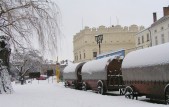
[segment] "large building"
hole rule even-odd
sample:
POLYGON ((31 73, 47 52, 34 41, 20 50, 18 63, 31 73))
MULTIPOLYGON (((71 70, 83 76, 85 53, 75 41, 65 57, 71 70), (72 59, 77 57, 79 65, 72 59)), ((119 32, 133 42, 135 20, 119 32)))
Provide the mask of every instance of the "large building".
POLYGON ((164 16, 158 20, 157 21, 157 17, 156 13, 153 13, 153 21, 154 21, 152 25, 146 29, 143 30, 136 34, 136 47, 139 48, 144 48, 153 46, 161 44, 168 42, 169 42, 169 7, 164 7, 163 10, 164 16))
POLYGON ((74 61, 77 62, 85 61, 90 60, 94 58, 98 55, 99 51, 99 47, 95 39, 95 36, 102 34, 103 36, 103 40, 101 44, 101 53, 107 52, 110 51, 116 51, 121 49, 125 49, 127 53, 133 49, 135 49, 135 36, 139 31, 143 29, 143 27, 139 27, 136 25, 132 25, 129 27, 122 27, 119 25, 115 25, 117 26, 114 26, 106 28, 105 26, 101 26, 98 28, 92 28, 86 27, 74 36, 73 40, 74 50, 74 61))

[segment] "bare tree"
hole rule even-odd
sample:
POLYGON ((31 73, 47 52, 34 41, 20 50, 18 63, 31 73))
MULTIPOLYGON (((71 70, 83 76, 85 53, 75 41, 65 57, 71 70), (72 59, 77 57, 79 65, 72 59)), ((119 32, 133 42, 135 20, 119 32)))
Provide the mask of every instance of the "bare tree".
MULTIPOLYGON (((16 49, 20 48, 24 49, 26 47, 28 48, 33 47, 34 44, 31 42, 38 42, 41 49, 41 52, 45 53, 46 51, 55 52, 56 52, 57 46, 57 42, 59 37, 60 31, 58 23, 58 16, 60 16, 60 11, 57 5, 51 1, 49 0, 0 0, 0 33, 9 37, 14 48, 16 49)), ((12 88, 10 81, 10 78, 8 73, 9 71, 8 67, 9 63, 9 59, 10 51, 5 51, 10 48, 3 47, 9 43, 7 43, 3 45, 5 40, 1 40, 0 50, 0 54, 6 55, 4 57, 0 58, 1 61, 0 66, 0 93, 6 92, 7 93, 11 92, 12 88), (6 52, 9 54, 4 54, 2 53, 6 52)))
POLYGON ((15 48, 20 47, 33 47, 29 44, 33 44, 30 42, 36 42, 38 41, 40 47, 43 51, 44 53, 47 49, 49 51, 56 52, 57 46, 57 41, 59 37, 60 31, 58 23, 58 20, 60 15, 60 11, 57 5, 51 1, 49 0, 4 0, 0 0, 0 31, 9 36, 15 48), (36 41, 33 40, 36 39, 38 40, 36 41), (24 44, 27 43, 27 45, 24 44))
POLYGON ((19 78, 26 76, 24 75, 28 75, 29 72, 41 72, 41 67, 43 63, 43 59, 42 57, 37 50, 26 50, 21 53, 21 52, 12 53, 11 62, 11 69, 10 73, 13 74, 14 78, 17 79, 21 79, 19 78))

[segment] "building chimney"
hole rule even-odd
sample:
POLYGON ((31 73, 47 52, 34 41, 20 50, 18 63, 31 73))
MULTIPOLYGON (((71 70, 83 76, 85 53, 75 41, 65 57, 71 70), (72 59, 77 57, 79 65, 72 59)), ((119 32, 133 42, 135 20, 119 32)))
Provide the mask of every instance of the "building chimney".
POLYGON ((157 20, 157 15, 155 11, 153 14, 153 21, 156 22, 157 20))
POLYGON ((164 15, 165 16, 169 15, 169 7, 163 7, 163 11, 164 15))

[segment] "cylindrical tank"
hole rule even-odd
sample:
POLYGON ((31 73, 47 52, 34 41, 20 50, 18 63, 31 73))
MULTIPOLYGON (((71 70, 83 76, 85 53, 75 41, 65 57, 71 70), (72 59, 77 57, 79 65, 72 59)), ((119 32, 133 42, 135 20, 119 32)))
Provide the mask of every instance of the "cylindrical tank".
POLYGON ((107 74, 106 70, 107 72, 107 67, 109 63, 111 60, 111 59, 109 56, 108 58, 104 58, 96 60, 92 60, 85 63, 82 69, 82 76, 83 80, 90 80, 88 79, 99 80, 97 79, 106 80, 107 78, 107 74))
POLYGON ((80 86, 82 81, 81 75, 81 71, 82 67, 83 66, 85 62, 79 62, 81 63, 77 63, 71 64, 66 67, 65 68, 63 71, 63 78, 65 82, 65 85, 70 86, 74 86, 72 87, 78 89, 82 86, 80 86))
POLYGON ((165 90, 166 86, 169 82, 169 43, 167 43, 160 45, 151 47, 149 48, 142 49, 135 51, 129 53, 124 59, 122 65, 122 73, 124 82, 127 86, 131 86, 135 92, 136 92, 139 94, 146 95, 147 97, 154 98, 163 99, 165 95, 165 90))
POLYGON ((87 88, 90 89, 94 90, 98 90, 98 84, 100 81, 103 86, 105 91, 108 90, 118 90, 120 85, 122 85, 123 81, 122 83, 121 71, 121 67, 122 61, 123 58, 118 56, 113 56, 111 57, 107 57, 95 60, 92 60, 85 63, 82 69, 82 78, 83 82, 85 82, 87 88))

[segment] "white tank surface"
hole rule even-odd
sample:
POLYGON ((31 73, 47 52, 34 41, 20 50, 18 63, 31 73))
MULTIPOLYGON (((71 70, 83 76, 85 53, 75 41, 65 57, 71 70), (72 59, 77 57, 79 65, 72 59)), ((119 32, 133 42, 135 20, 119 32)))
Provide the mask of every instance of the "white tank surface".
POLYGON ((122 73, 124 81, 169 81, 169 47, 169 43, 164 43, 166 44, 160 44, 162 45, 155 46, 148 48, 142 49, 135 51, 129 53, 124 59, 122 65, 122 73))
POLYGON ((77 79, 77 72, 78 68, 84 64, 86 62, 79 62, 81 63, 77 63, 71 64, 66 67, 65 68, 63 71, 63 79, 77 79))

